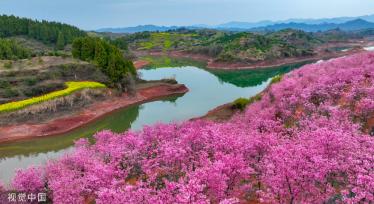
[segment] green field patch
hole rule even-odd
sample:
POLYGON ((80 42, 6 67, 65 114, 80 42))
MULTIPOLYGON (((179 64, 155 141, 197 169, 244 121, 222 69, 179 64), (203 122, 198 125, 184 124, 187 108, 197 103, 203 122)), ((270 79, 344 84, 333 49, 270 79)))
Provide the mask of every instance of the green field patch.
POLYGON ((145 41, 138 42, 138 49, 143 50, 148 50, 156 48, 160 49, 163 51, 167 51, 178 45, 178 43, 183 42, 189 41, 193 38, 197 36, 197 34, 186 34, 176 33, 160 32, 158 33, 151 33, 151 36, 145 41))
POLYGON ((175 58, 167 56, 145 56, 140 59, 143 60, 147 61, 150 63, 148 65, 144 67, 144 69, 148 69, 165 68, 181 67, 190 66, 194 66, 204 68, 206 65, 206 63, 201 61, 197 61, 186 58, 175 58))

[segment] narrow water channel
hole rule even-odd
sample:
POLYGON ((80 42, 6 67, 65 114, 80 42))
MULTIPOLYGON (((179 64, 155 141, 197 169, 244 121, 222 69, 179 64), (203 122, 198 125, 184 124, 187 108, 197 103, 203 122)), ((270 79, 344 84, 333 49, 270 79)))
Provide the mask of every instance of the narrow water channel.
POLYGON ((165 78, 175 78, 179 83, 184 84, 191 90, 183 96, 164 98, 164 99, 139 105, 135 105, 115 112, 95 122, 67 134, 51 137, 14 142, 0 145, 0 180, 7 184, 13 176, 16 169, 25 168, 31 165, 39 165, 44 164, 47 160, 56 158, 72 150, 72 147, 75 140, 85 137, 90 138, 98 131, 103 130, 111 130, 115 132, 122 132, 130 129, 139 130, 145 125, 151 125, 160 122, 178 122, 192 118, 201 116, 218 106, 232 101, 240 97, 250 97, 255 95, 264 90, 268 85, 272 77, 288 72, 301 66, 300 64, 271 68, 255 70, 228 71, 216 70, 209 70, 195 66, 184 66, 178 64, 178 67, 171 67, 171 65, 164 65, 170 67, 154 68, 163 66, 156 66, 141 70, 139 75, 146 80, 153 80, 165 78))

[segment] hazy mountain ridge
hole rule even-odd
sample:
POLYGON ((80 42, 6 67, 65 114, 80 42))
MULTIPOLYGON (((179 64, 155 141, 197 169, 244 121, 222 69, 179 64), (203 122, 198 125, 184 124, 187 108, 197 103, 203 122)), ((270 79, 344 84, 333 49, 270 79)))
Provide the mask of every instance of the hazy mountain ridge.
POLYGON ((104 32, 121 33, 133 33, 147 31, 153 32, 154 31, 165 31, 179 28, 179 26, 165 26, 147 25, 142 25, 138 26, 131 27, 117 28, 103 28, 95 31, 100 32, 104 32))
POLYGON ((368 23, 374 23, 374 15, 365 15, 367 16, 351 17, 325 18, 319 19, 290 19, 282 21, 268 21, 250 22, 246 22, 234 21, 226 23, 213 26, 201 24, 200 25, 184 26, 169 26, 147 25, 141 25, 133 27, 113 28, 104 28, 96 30, 98 32, 126 33, 132 33, 148 31, 152 32, 157 31, 163 32, 164 31, 178 29, 182 28, 191 29, 206 29, 204 28, 232 31, 241 31, 256 30, 267 29, 271 30, 273 29, 277 30, 280 28, 288 28, 301 29, 307 31, 311 31, 326 30, 333 29, 339 27, 343 28, 343 30, 351 30, 356 27, 357 28, 361 28, 364 23, 365 22, 361 22, 361 27, 357 26, 359 22, 355 22, 356 25, 343 25, 349 22, 357 20, 361 20, 366 21, 366 28, 374 28, 374 25, 368 25, 368 23))
POLYGON ((311 24, 303 23, 297 23, 293 22, 289 23, 284 23, 272 25, 249 29, 252 31, 267 31, 265 30, 276 31, 290 28, 292 29, 296 29, 305 31, 309 32, 328 31, 326 30, 340 29, 346 31, 353 31, 366 29, 370 29, 374 28, 374 23, 361 19, 356 19, 343 23, 339 24, 333 23, 311 24))

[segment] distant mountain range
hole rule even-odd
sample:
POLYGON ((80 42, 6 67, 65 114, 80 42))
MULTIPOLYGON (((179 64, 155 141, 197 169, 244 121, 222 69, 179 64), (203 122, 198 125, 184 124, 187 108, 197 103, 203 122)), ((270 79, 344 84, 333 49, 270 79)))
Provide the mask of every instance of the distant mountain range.
POLYGON ((338 28, 347 31, 374 28, 374 15, 365 15, 367 16, 351 17, 328 18, 320 19, 291 19, 283 21, 263 21, 251 23, 249 22, 230 22, 214 26, 204 25, 182 26, 166 26, 146 25, 142 25, 133 27, 115 28, 104 28, 96 30, 98 32, 127 33, 133 33, 147 31, 164 31, 177 29, 181 28, 192 29, 203 29, 205 28, 232 31, 252 31, 275 30, 279 30, 289 28, 298 29, 311 32, 324 31, 338 28))
POLYGON ((294 22, 288 23, 284 23, 255 28, 249 29, 252 31, 276 31, 289 28, 301 30, 309 32, 325 31, 329 30, 338 29, 346 31, 351 31, 367 29, 374 29, 374 23, 370 22, 360 19, 355 19, 357 20, 353 20, 343 23, 339 24, 335 23, 325 23, 317 24, 295 23, 294 22))
POLYGON ((164 31, 176 29, 180 28, 180 26, 165 26, 147 25, 142 25, 134 27, 116 28, 104 28, 96 30, 98 32, 102 32, 121 33, 132 33, 148 31, 152 32, 157 31, 164 31))
POLYGON ((246 30, 257 27, 261 27, 265 26, 272 25, 276 24, 276 22, 270 21, 262 21, 253 23, 245 22, 238 22, 235 21, 227 23, 211 27, 212 28, 224 30, 229 30, 233 29, 238 30, 246 30))
POLYGON ((370 22, 374 22, 374 15, 364 15, 366 16, 352 17, 342 17, 334 18, 312 19, 290 19, 282 21, 262 21, 253 23, 243 22, 231 22, 214 26, 211 27, 211 28, 231 30, 249 30, 253 28, 264 27, 273 25, 278 24, 284 24, 297 23, 314 25, 323 24, 340 24, 344 23, 358 19, 361 19, 370 22))

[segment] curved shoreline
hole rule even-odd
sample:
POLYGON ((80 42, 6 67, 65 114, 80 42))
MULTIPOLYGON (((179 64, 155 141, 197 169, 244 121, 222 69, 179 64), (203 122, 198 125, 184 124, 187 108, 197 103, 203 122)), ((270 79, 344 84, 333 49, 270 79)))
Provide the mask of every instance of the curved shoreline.
MULTIPOLYGON (((157 51, 152 51, 148 52, 140 51, 136 52, 138 56, 144 56, 148 55, 153 56, 165 56, 179 58, 183 58, 206 62, 207 63, 206 68, 210 69, 221 70, 243 70, 260 69, 272 67, 276 67, 306 62, 322 60, 326 60, 354 54, 366 51, 363 49, 353 49, 343 52, 319 53, 316 55, 304 57, 285 58, 281 59, 256 62, 252 63, 234 62, 220 62, 214 61, 214 59, 206 55, 189 53, 184 51, 171 51, 167 52, 157 51)), ((144 60, 139 60, 140 64, 144 63, 144 60)))
POLYGON ((165 97, 184 94, 189 91, 185 85, 181 84, 166 84, 166 83, 150 87, 139 89, 136 95, 132 97, 125 95, 120 97, 112 98, 92 104, 86 108, 74 114, 65 117, 54 119, 45 123, 13 125, 0 127, 0 143, 5 143, 20 140, 28 139, 51 136, 67 133, 97 120, 115 111, 132 105, 139 104, 165 97))
POLYGON ((206 120, 216 122, 224 122, 230 120, 232 117, 234 115, 239 111, 237 110, 232 109, 233 102, 231 102, 219 106, 209 111, 204 115, 200 117, 190 119, 190 121, 199 120, 206 120))
MULTIPOLYGON (((71 115, 60 118, 54 119, 45 123, 12 125, 0 127, 0 143, 3 143, 20 140, 51 136, 67 133, 97 120, 119 109, 125 108, 132 105, 139 104, 169 96, 178 95, 188 92, 188 88, 183 85, 178 84, 174 85, 170 84, 161 84, 156 86, 139 89, 137 94, 133 97, 126 96, 111 98, 110 99, 92 104, 85 109, 71 115)), ((207 68, 212 69, 237 70, 244 69, 253 69, 278 66, 320 59, 321 56, 315 56, 303 59, 296 59, 278 64, 274 63, 260 66, 256 65, 245 67, 240 67, 235 64, 226 67, 212 66, 214 62, 209 57, 177 51, 167 53, 167 56, 176 57, 182 57, 197 60, 206 60, 208 64, 207 68)), ((229 104, 224 104, 210 111, 204 116, 196 119, 204 119, 222 114, 229 106, 229 104)), ((350 50, 352 51, 345 52, 333 53, 333 56, 328 56, 327 58, 339 57, 363 51, 361 50, 350 50)), ((149 62, 142 60, 133 62, 137 69, 139 69, 149 64, 149 62)), ((234 112, 230 113, 225 112, 219 120, 224 120, 231 117, 234 112)), ((155 52, 147 54, 155 56, 165 55, 165 53, 155 52)))

